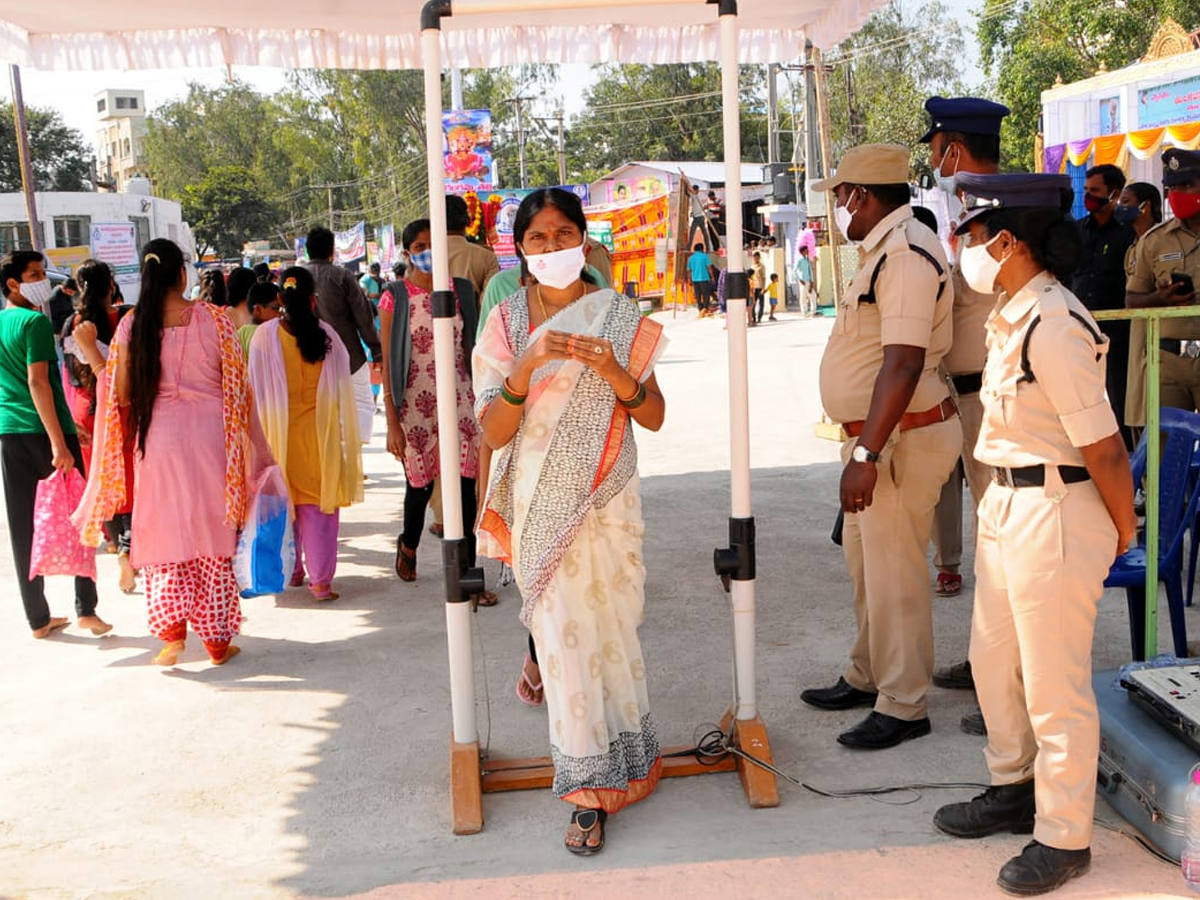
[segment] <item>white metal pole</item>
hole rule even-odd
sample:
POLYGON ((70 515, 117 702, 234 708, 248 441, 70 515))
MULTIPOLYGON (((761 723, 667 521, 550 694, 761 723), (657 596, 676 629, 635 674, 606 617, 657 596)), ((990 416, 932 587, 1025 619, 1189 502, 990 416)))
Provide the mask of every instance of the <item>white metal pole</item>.
MULTIPOLYGON (((438 416, 440 475, 443 489, 443 523, 445 541, 461 539, 464 533, 459 488, 460 476, 453 317, 437 317, 435 310, 434 338, 438 416)), ((428 28, 422 31, 426 117, 429 205, 433 259, 434 294, 450 290, 443 170, 440 29, 428 28)), ((470 604, 447 596, 446 616, 454 742, 473 744, 478 738, 475 710, 474 666, 470 627, 470 604)))
MULTIPOLYGON (((720 15, 723 126, 726 177, 727 265, 729 273, 744 273, 739 91, 738 76, 738 20, 735 12, 720 15)), ((749 405, 746 309, 750 298, 727 300, 731 473, 731 515, 733 519, 751 519, 749 405)), ((755 627, 755 581, 733 579, 730 590, 733 615, 736 718, 744 720, 756 718, 755 627)))

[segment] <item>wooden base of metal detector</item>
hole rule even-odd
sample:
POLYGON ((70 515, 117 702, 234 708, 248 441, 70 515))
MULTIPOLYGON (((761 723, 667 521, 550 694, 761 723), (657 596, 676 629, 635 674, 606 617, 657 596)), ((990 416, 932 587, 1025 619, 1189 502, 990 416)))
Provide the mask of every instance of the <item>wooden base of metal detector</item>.
POLYGON ((466 835, 481 832, 483 825, 483 817, 480 772, 480 755, 478 742, 466 743, 456 743, 451 735, 450 774, 453 830, 455 834, 466 835))
MULTIPOLYGON (((459 744, 451 739, 450 767, 453 829, 455 834, 476 834, 483 828, 482 793, 488 793, 549 788, 553 784, 554 772, 550 757, 491 759, 481 766, 479 743, 459 744)), ((713 763, 703 762, 692 754, 677 756, 671 754, 687 752, 692 747, 669 747, 664 749, 662 778, 683 777, 738 770, 747 802, 751 808, 769 808, 779 806, 776 776, 772 773, 731 754, 713 763)), ((721 724, 722 731, 727 732, 732 722, 735 745, 744 753, 772 764, 773 760, 764 723, 760 717, 750 720, 733 720, 732 713, 727 713, 721 724)))
MULTIPOLYGON (((761 716, 745 720, 734 719, 732 709, 721 721, 722 733, 728 733, 731 721, 733 725, 733 743, 743 753, 774 766, 766 728, 761 716)), ((752 808, 774 808, 780 804, 775 774, 738 756, 736 764, 748 805, 752 808)))

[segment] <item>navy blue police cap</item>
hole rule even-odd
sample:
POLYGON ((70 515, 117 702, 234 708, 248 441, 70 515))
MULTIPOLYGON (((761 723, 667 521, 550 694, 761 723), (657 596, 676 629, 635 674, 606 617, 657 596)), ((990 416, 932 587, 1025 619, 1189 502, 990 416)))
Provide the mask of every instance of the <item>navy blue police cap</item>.
POLYGON ((1187 184, 1196 179, 1200 178, 1200 151, 1172 148, 1163 152, 1163 186, 1171 187, 1187 184))
POLYGON ((929 144, 936 133, 946 131, 995 136, 1000 134, 1001 120, 1010 114, 1010 109, 1002 104, 980 98, 965 97, 957 98, 946 98, 935 96, 927 100, 924 106, 930 117, 929 129, 919 142, 929 144))
POLYGON ((1071 180, 1068 175, 1047 173, 986 175, 971 173, 959 173, 955 182, 964 206, 964 216, 954 233, 961 234, 967 231, 970 222, 988 213, 1004 209, 1035 207, 1050 207, 1063 211, 1073 197, 1071 180))

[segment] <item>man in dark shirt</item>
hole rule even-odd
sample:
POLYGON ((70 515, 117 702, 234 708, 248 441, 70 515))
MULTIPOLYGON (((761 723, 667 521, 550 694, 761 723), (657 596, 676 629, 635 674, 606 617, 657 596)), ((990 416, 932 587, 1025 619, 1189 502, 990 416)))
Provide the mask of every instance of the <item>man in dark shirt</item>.
POLYGON ((382 353, 380 341, 374 322, 375 314, 356 277, 344 268, 334 264, 334 235, 329 229, 317 226, 307 234, 306 249, 310 260, 305 264, 313 276, 316 288, 318 316, 336 331, 348 350, 362 443, 368 443, 371 437, 374 415, 374 399, 371 391, 369 363, 363 345, 369 349, 374 364, 381 365, 382 353))
POLYGON ((69 278, 54 290, 47 304, 47 310, 51 320, 53 331, 56 336, 60 334, 65 323, 74 312, 74 305, 78 290, 75 278, 69 278))
MULTIPOLYGON (((1125 185, 1125 176, 1117 166, 1104 164, 1089 169, 1085 174, 1084 203, 1089 215, 1077 222, 1083 247, 1079 265, 1071 282, 1071 290, 1089 310, 1120 309, 1125 308, 1125 259, 1128 248, 1136 241, 1136 233, 1131 225, 1118 223, 1113 216, 1116 202, 1125 185)), ((1129 321, 1106 321, 1098 324, 1110 341, 1106 362, 1106 389, 1119 423, 1124 424, 1125 397, 1128 378, 1129 337, 1129 321)), ((1122 426, 1121 433, 1128 447, 1132 450, 1131 434, 1122 426)))

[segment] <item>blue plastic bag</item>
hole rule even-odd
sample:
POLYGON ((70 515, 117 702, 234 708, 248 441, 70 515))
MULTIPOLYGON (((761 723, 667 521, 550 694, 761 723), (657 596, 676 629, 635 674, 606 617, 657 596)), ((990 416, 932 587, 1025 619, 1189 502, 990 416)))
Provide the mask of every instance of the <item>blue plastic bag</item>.
POLYGON ((255 482, 244 527, 239 535, 233 563, 234 573, 243 598, 283 592, 295 567, 294 514, 283 473, 277 464, 266 468, 255 482))

